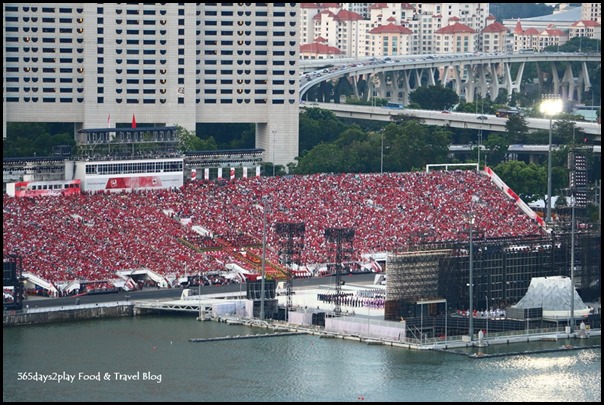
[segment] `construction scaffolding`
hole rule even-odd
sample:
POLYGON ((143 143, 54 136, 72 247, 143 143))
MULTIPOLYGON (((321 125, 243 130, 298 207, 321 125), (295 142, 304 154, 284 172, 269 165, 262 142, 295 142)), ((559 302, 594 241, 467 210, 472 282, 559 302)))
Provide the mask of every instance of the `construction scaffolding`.
MULTIPOLYGON (((474 310, 482 310, 496 308, 504 309, 517 302, 524 296, 533 277, 570 276, 570 237, 566 234, 554 233, 543 237, 478 239, 473 241, 473 257, 474 273, 473 278, 474 310)), ((469 244, 463 241, 450 244, 434 244, 416 245, 412 250, 390 254, 387 259, 387 285, 385 311, 385 320, 396 320, 420 317, 422 312, 416 302, 445 299, 448 313, 469 309, 469 244)), ((581 268, 575 280, 577 290, 594 291, 599 290, 600 240, 599 235, 583 234, 578 237, 582 246, 575 258, 575 265, 581 268)), ((426 305, 426 311, 435 314, 442 310, 435 306, 426 305)))
POLYGON ((335 258, 336 280, 335 302, 334 315, 339 317, 341 314, 341 306, 342 292, 341 288, 342 284, 342 270, 343 262, 349 260, 352 254, 353 250, 352 246, 355 232, 353 228, 326 228, 325 235, 326 240, 335 244, 335 258))
POLYGON ((275 223, 275 232, 281 237, 280 244, 279 254, 282 258, 281 264, 286 268, 287 276, 286 294, 287 296, 287 312, 291 309, 293 305, 292 301, 293 289, 293 265, 301 265, 301 254, 304 247, 305 223, 281 222, 275 223))

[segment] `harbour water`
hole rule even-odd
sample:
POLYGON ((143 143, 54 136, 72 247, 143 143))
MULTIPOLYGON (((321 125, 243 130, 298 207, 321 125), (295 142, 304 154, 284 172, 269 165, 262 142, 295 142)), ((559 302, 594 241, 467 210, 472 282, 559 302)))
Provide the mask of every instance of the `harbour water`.
MULTIPOLYGON (((423 402, 567 401, 578 402, 601 402, 601 348, 526 355, 477 359, 447 353, 411 350, 338 339, 324 339, 311 335, 296 335, 190 343, 189 339, 266 333, 272 330, 215 322, 198 322, 191 316, 147 316, 13 327, 3 329, 3 401, 183 401, 316 402, 320 401, 423 402)), ((600 336, 591 338, 506 345, 510 352, 573 345, 600 345, 600 336)))

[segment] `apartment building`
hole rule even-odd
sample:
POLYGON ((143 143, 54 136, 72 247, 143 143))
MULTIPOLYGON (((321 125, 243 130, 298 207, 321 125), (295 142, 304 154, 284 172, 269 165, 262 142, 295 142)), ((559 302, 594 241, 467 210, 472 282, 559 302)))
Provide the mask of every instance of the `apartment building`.
POLYGON ((489 3, 339 3, 301 3, 300 39, 302 44, 311 44, 319 37, 328 42, 324 44, 341 49, 340 57, 365 57, 370 56, 441 53, 436 44, 435 32, 450 25, 452 21, 463 25, 465 30, 474 30, 473 46, 478 46, 482 40, 478 34, 487 24, 489 13, 489 3))
POLYGON ((601 3, 581 3, 581 20, 585 20, 594 21, 601 24, 601 3))
POLYGON ((99 128, 130 122, 135 115, 137 122, 158 125, 178 125, 193 131, 197 123, 256 123, 256 147, 265 149, 264 160, 286 165, 298 156, 299 72, 300 4, 293 3, 3 3, 3 67, 3 136, 6 137, 6 122, 74 122, 74 130, 82 128, 99 128))
POLYGON ((325 48, 330 53, 309 52, 302 54, 301 58, 358 58, 374 56, 392 56, 408 54, 433 54, 457 52, 478 52, 491 53, 516 51, 527 46, 537 51, 551 45, 560 45, 576 35, 601 39, 601 5, 597 3, 583 3, 581 7, 566 7, 551 15, 522 19, 520 25, 531 31, 514 34, 518 20, 504 20, 502 24, 489 14, 489 3, 301 3, 300 42, 304 45, 316 44, 312 49, 325 48))

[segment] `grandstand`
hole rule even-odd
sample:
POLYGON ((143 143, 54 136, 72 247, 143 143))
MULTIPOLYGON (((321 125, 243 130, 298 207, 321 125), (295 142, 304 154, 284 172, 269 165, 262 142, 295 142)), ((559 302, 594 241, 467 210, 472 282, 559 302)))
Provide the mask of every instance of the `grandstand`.
POLYGON ((514 197, 484 172, 455 170, 447 171, 371 174, 319 174, 304 176, 258 177, 190 181, 177 188, 139 190, 129 193, 82 193, 77 195, 38 199, 3 196, 3 248, 5 254, 18 252, 23 261, 23 269, 57 286, 73 280, 116 280, 118 272, 128 269, 142 269, 165 280, 167 285, 175 285, 184 275, 226 271, 234 264, 252 274, 260 274, 263 213, 256 208, 265 196, 271 209, 267 211, 267 276, 282 280, 287 274, 280 252, 280 239, 275 227, 276 223, 293 222, 306 224, 304 246, 300 254, 300 264, 304 274, 313 273, 334 260, 331 246, 325 239, 325 228, 353 228, 355 232, 350 261, 364 262, 367 257, 407 251, 411 247, 426 243, 456 245, 456 254, 447 256, 452 268, 448 274, 461 280, 467 265, 459 246, 467 243, 467 206, 473 195, 478 195, 486 204, 475 207, 476 226, 484 240, 547 239, 549 235, 536 220, 523 211, 514 197))
MULTIPOLYGON (((75 136, 77 152, 72 156, 70 147, 64 146, 55 147, 55 155, 47 157, 3 158, 3 191, 13 194, 16 187, 25 189, 30 186, 17 183, 28 182, 36 182, 30 188, 43 190, 54 189, 58 187, 54 182, 67 183, 76 179, 82 191, 95 192, 117 192, 147 189, 177 188, 183 185, 185 180, 197 180, 197 170, 202 171, 199 177, 206 180, 244 178, 250 175, 260 176, 263 148, 247 149, 214 150, 179 152, 179 144, 178 127, 135 127, 129 128, 113 128, 79 129, 75 136)), ((21 196, 32 193, 20 193, 21 196)))

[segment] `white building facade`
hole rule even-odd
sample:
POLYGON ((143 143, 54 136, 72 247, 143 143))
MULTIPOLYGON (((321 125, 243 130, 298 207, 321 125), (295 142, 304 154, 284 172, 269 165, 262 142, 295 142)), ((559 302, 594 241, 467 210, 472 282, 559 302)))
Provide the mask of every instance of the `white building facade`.
POLYGON ((286 165, 298 156, 299 87, 298 76, 300 7, 298 3, 118 3, 4 3, 3 67, 3 136, 6 137, 6 122, 74 122, 74 129, 103 127, 130 122, 135 115, 137 122, 158 125, 178 125, 193 131, 197 123, 256 123, 256 147, 265 149, 264 160, 286 165))

